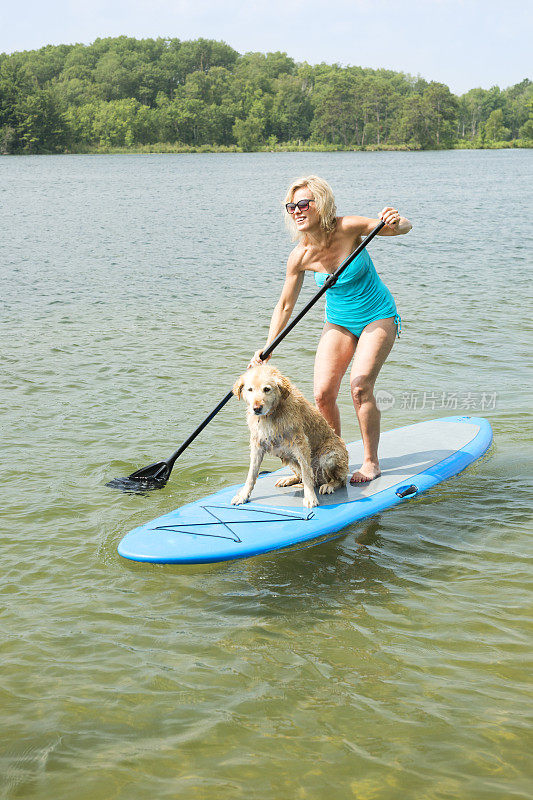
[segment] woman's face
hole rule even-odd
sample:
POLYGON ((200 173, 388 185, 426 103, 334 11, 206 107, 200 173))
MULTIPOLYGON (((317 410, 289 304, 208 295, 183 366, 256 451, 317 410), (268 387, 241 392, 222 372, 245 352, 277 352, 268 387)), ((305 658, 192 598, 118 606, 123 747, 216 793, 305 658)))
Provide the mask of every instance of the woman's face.
POLYGON ((313 200, 309 205, 308 209, 303 211, 296 207, 293 218, 299 232, 305 232, 311 230, 320 224, 320 218, 315 204, 313 192, 306 186, 295 190, 292 198, 292 202, 296 203, 301 200, 313 200))

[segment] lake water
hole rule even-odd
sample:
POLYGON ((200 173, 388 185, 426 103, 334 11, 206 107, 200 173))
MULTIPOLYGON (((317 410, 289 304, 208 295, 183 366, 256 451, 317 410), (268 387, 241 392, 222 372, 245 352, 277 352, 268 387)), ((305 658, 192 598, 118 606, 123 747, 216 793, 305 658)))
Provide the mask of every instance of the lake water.
MULTIPOLYGON (((376 153, 15 157, 0 159, 1 257, 2 544, 1 796, 47 800, 219 799, 493 800, 531 797, 530 697, 532 520, 530 411, 531 401, 531 152, 506 150, 411 153, 376 153), (382 429, 458 413, 486 415, 494 428, 494 443, 485 458, 430 493, 357 525, 324 545, 236 562, 194 567, 151 566, 122 561, 115 548, 128 529, 245 476, 248 462, 247 433, 242 404, 231 402, 178 461, 167 487, 148 496, 125 495, 105 487, 106 481, 169 455, 226 393, 254 350, 263 344, 291 245, 283 226, 281 202, 291 179, 312 172, 328 178, 336 193, 339 212, 373 216, 392 203, 415 224, 409 236, 372 242, 371 255, 403 314, 403 330, 376 386, 385 400, 382 429)), ((273 360, 311 398, 313 355, 323 319, 321 302, 280 347, 273 360)), ((360 438, 346 383, 340 401, 345 439, 360 438)), ((316 290, 307 277, 299 305, 316 290)))

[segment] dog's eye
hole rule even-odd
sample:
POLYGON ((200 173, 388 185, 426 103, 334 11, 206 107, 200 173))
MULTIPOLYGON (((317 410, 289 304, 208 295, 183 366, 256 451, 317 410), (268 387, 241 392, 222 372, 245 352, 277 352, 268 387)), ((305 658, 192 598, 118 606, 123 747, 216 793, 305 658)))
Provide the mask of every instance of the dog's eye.
POLYGON ((249 387, 248 386, 247 391, 251 392, 252 391, 252 387, 249 387))
POLYGON ((271 391, 271 387, 267 386, 265 386, 263 390, 266 393, 271 391))

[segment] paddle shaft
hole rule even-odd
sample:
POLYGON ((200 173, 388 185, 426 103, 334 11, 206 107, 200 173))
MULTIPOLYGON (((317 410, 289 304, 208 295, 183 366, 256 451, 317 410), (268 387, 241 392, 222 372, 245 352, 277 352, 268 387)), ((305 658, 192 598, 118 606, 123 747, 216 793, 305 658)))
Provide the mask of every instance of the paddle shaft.
MULTIPOLYGON (((381 220, 363 241, 325 281, 323 285, 313 297, 261 353, 262 360, 266 359, 281 342, 316 303, 329 288, 335 284, 342 273, 365 248, 386 224, 381 220)), ((176 460, 234 395, 232 389, 218 404, 172 455, 167 462, 169 469, 171 469, 176 460)))

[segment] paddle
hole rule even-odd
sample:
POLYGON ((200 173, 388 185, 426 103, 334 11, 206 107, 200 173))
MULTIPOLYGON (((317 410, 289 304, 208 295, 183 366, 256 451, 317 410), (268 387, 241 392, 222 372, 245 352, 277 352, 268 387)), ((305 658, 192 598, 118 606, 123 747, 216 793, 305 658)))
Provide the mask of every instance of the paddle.
MULTIPOLYGON (((176 460, 207 425, 229 401, 233 395, 232 389, 167 460, 154 463, 136 471, 127 477, 114 479, 106 484, 106 486, 132 492, 143 492, 147 490, 161 488, 166 484, 176 460)), ((363 250, 384 226, 384 222, 380 221, 364 240, 326 280, 321 288, 293 319, 261 353, 261 358, 265 360, 303 317, 316 303, 325 292, 329 288, 335 284, 342 273, 363 250)))

